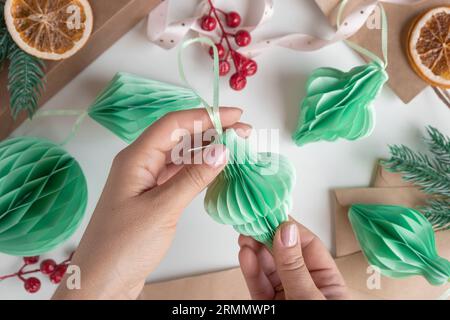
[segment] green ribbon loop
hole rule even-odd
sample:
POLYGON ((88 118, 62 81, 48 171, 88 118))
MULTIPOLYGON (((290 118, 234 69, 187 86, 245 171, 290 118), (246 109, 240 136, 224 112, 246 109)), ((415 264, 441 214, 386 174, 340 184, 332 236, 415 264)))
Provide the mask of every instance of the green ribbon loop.
POLYGON ((70 132, 67 137, 58 145, 63 146, 70 142, 75 136, 80 126, 84 119, 88 114, 87 110, 68 109, 66 110, 42 110, 37 112, 34 117, 58 116, 77 116, 77 119, 73 125, 70 132))
MULTIPOLYGON (((349 40, 344 40, 348 45, 356 51, 372 60, 376 62, 385 68, 387 68, 388 64, 388 21, 386 13, 384 8, 382 4, 379 5, 381 12, 381 42, 383 59, 377 56, 376 54, 369 50, 360 46, 357 44, 349 40)), ((342 17, 346 6, 349 0, 342 0, 342 1, 338 10, 337 19, 337 27, 339 28, 341 25, 342 17)))
POLYGON ((185 84, 199 97, 202 103, 206 109, 217 132, 218 132, 219 138, 223 135, 223 130, 220 118, 219 107, 219 57, 217 48, 213 42, 213 41, 207 38, 196 38, 184 41, 181 45, 178 52, 178 65, 180 77, 185 84), (199 94, 189 83, 186 77, 182 60, 182 54, 184 49, 195 43, 202 43, 212 47, 213 51, 213 104, 212 106, 203 99, 199 94))

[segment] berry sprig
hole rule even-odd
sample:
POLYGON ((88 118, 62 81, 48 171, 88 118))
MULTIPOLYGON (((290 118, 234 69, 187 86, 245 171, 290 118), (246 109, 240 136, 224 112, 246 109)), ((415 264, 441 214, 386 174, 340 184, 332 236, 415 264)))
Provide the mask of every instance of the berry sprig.
POLYGON ((55 284, 59 284, 64 276, 67 270, 69 264, 72 259, 74 252, 72 252, 68 258, 60 263, 56 263, 54 259, 45 259, 40 263, 39 267, 31 270, 25 271, 26 267, 37 264, 40 258, 39 256, 23 257, 23 264, 20 269, 16 272, 8 275, 0 276, 0 281, 10 278, 16 277, 22 281, 24 285, 25 290, 29 293, 35 293, 39 291, 41 287, 41 282, 38 278, 34 277, 23 277, 30 274, 40 273, 49 277, 50 281, 55 284))
MULTIPOLYGON (((247 81, 247 77, 252 76, 257 72, 258 66, 254 60, 248 58, 236 51, 234 47, 231 43, 230 39, 234 39, 235 44, 239 47, 244 47, 249 45, 252 40, 250 33, 246 30, 238 30, 234 34, 225 29, 224 24, 229 28, 238 28, 241 24, 241 17, 238 13, 233 11, 229 12, 225 12, 215 7, 212 0, 208 0, 210 8, 209 12, 201 18, 200 24, 202 29, 209 32, 214 31, 218 26, 220 30, 220 41, 215 44, 218 54, 220 60, 219 65, 219 72, 220 76, 225 76, 231 71, 230 59, 233 64, 235 69, 235 73, 230 78, 229 82, 232 89, 239 91, 245 88, 247 81)), ((213 56, 213 47, 209 51, 210 56, 213 56)))

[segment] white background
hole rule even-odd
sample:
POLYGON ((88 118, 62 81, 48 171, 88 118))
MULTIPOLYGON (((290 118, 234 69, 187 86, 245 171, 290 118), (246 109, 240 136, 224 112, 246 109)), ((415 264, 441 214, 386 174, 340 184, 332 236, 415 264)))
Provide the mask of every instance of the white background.
MULTIPOLYGON (((450 135, 450 112, 436 97, 429 88, 408 105, 403 104, 389 88, 385 88, 376 103, 377 125, 372 135, 364 140, 355 142, 315 143, 298 149, 289 138, 296 125, 299 103, 304 93, 305 80, 314 68, 325 66, 330 66, 346 70, 362 62, 358 56, 343 44, 337 44, 314 53, 299 53, 283 49, 271 49, 258 58, 259 70, 256 76, 250 79, 244 92, 233 92, 224 79, 221 88, 221 105, 240 106, 245 110, 242 120, 252 124, 255 129, 280 129, 280 152, 288 156, 296 166, 298 179, 296 187, 293 192, 294 202, 293 216, 319 235, 327 246, 333 251, 333 223, 331 189, 341 187, 364 187, 369 185, 376 159, 388 156, 388 144, 406 144, 412 147, 421 148, 421 138, 425 125, 433 125, 450 135)), ((46 104, 43 108, 86 108, 117 71, 131 72, 153 79, 180 84, 176 62, 176 50, 165 51, 149 43, 146 38, 144 21, 123 37, 46 104)), ((238 266, 237 234, 231 228, 217 224, 208 217, 203 208, 203 194, 186 209, 181 219, 173 246, 157 270, 149 277, 150 281, 161 280, 238 266)), ((88 222, 102 189, 114 155, 126 145, 104 128, 90 119, 86 119, 75 138, 66 146, 68 150, 80 163, 88 180, 89 201, 83 225, 69 241, 54 251, 43 256, 62 260, 70 249, 75 248, 88 222)), ((300 31, 323 36, 330 32, 327 22, 312 0, 285 0, 276 2, 274 18, 255 33, 255 37, 300 31)), ((13 135, 34 135, 61 141, 67 134, 74 118, 47 118, 25 123, 13 135)), ((206 97, 210 97, 210 58, 199 48, 188 50, 185 59, 190 80, 206 97)), ((31 296, 25 292, 20 281, 13 279, 0 282, 0 299, 48 299, 56 287, 44 278, 40 292, 31 296)), ((189 16, 196 1, 175 0, 172 6, 171 17, 175 19, 189 16)), ((16 271, 22 265, 19 258, 0 254, 0 275, 16 271)), ((251 15, 255 7, 245 5, 237 6, 238 1, 228 2, 229 7, 251 15)), ((241 1, 255 5, 256 1, 241 1)))

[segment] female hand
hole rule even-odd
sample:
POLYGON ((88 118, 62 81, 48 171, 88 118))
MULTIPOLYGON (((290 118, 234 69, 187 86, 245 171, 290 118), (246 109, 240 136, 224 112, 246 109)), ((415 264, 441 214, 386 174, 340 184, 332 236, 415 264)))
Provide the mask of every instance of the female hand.
MULTIPOLYGON (((158 265, 166 253, 172 241, 180 215, 184 209, 220 172, 226 164, 226 148, 222 145, 212 145, 204 149, 202 164, 184 165, 175 165, 170 158, 171 150, 179 143, 179 139, 172 139, 173 132, 181 128, 192 135, 200 123, 203 130, 212 129, 212 124, 206 110, 199 109, 171 113, 153 124, 132 144, 119 153, 114 159, 110 173, 102 194, 71 264, 81 267, 81 290, 68 290, 64 278, 53 298, 59 299, 92 299, 137 298, 143 287, 146 278, 158 265)), ((220 108, 220 114, 223 128, 231 127, 241 132, 250 131, 250 126, 238 122, 243 112, 237 108, 220 108)))
POLYGON ((240 250, 239 257, 240 265, 252 298, 264 300, 275 299, 305 300, 316 299, 348 299, 348 294, 346 285, 333 259, 328 251, 317 236, 296 221, 292 219, 279 227, 274 238, 272 255, 266 247, 249 237, 240 236, 239 240, 240 250))

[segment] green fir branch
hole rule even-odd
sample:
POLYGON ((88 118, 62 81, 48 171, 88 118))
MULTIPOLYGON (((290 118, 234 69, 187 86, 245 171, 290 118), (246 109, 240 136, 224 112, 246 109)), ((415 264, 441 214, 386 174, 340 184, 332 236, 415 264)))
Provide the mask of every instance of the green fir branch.
POLYGON ((444 135, 436 128, 429 126, 427 130, 429 138, 425 139, 429 150, 429 155, 414 151, 407 147, 402 145, 398 146, 390 146, 391 158, 386 161, 382 161, 382 165, 390 172, 401 173, 404 180, 411 182, 420 187, 423 191, 431 196, 426 205, 419 208, 436 230, 443 230, 450 229, 450 138, 444 135))
MULTIPOLYGON (((15 119, 21 111, 26 111, 30 119, 38 106, 38 102, 44 87, 44 63, 39 59, 28 54, 23 51, 15 44, 8 31, 4 19, 4 14, 0 19, 0 71, 7 59, 9 60, 8 81, 8 88, 10 100, 11 113, 15 119)), ((0 11, 4 13, 4 1, 0 0, 0 11)))
POLYGON ((427 130, 429 137, 426 141, 431 153, 436 157, 436 161, 437 165, 443 166, 443 170, 450 173, 450 138, 445 136, 435 128, 431 126, 427 126, 427 130))
MULTIPOLYGON (((10 36, 7 29, 4 19, 3 14, 0 20, 0 71, 2 68, 3 64, 7 57, 9 47, 10 43, 10 36)), ((3 12, 4 10, 4 3, 0 1, 0 11, 3 12)))
POLYGON ((440 230, 445 230, 450 229, 450 198, 444 198, 440 199, 435 199, 429 200, 426 206, 419 208, 419 209, 431 223, 435 229, 440 230))
POLYGON ((432 194, 438 194, 443 196, 450 197, 450 174, 440 170, 439 166, 434 165, 432 160, 426 155, 419 152, 415 152, 409 148, 403 145, 397 146, 390 146, 391 159, 382 162, 382 164, 388 171, 402 173, 403 179, 419 186, 425 193, 432 194))
POLYGON ((44 87, 44 64, 41 60, 22 51, 17 45, 13 43, 8 52, 8 58, 10 62, 8 76, 8 89, 10 96, 10 100, 11 112, 14 118, 23 110, 27 112, 30 119, 38 106, 38 102, 44 87))

